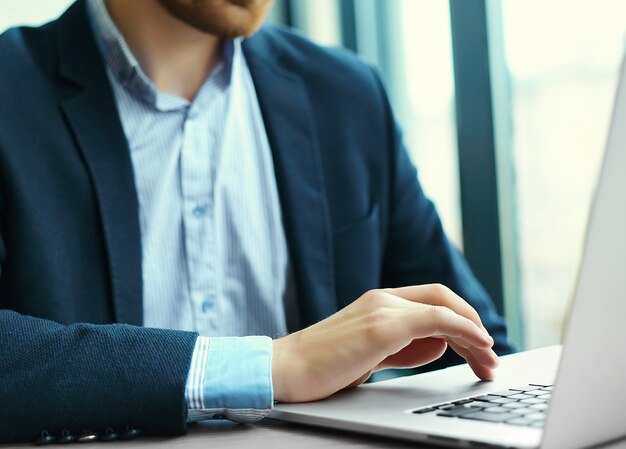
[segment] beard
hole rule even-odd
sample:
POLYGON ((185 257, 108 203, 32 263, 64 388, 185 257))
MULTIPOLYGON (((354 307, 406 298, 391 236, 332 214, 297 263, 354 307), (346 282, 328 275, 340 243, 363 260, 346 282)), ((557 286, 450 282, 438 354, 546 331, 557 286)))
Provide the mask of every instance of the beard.
POLYGON ((158 0, 161 4, 172 16, 198 30, 203 32, 221 37, 232 38, 251 35, 258 29, 270 8, 273 0, 158 0))

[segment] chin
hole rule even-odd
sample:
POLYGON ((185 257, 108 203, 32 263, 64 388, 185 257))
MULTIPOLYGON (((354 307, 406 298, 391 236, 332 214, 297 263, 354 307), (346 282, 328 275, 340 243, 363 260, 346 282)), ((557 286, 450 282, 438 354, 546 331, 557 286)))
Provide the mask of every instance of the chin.
POLYGON ((160 2, 170 14, 189 25, 203 32, 223 37, 231 37, 249 36, 259 29, 274 0, 206 0, 202 1, 194 0, 160 0, 160 2))

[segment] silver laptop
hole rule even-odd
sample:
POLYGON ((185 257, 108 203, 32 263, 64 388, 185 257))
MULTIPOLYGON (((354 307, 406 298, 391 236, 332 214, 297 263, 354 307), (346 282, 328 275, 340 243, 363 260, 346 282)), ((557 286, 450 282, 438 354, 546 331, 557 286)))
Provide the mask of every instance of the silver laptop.
POLYGON ((551 347, 503 357, 494 382, 477 382, 467 364, 439 371, 364 385, 354 389, 341 392, 323 401, 298 404, 278 404, 269 416, 277 419, 456 447, 491 447, 561 449, 583 448, 626 437, 626 63, 623 62, 615 102, 612 122, 599 183, 588 225, 584 253, 564 347, 551 347))

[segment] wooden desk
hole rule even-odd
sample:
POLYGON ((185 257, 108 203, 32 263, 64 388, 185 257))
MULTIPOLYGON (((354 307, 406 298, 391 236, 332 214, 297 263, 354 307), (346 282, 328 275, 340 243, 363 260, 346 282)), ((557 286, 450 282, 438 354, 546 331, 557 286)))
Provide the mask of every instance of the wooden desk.
MULTIPOLYGON (((313 448, 336 449, 376 448, 395 449, 421 448, 426 449, 435 449, 435 447, 402 441, 299 425, 266 419, 254 425, 239 425, 226 422, 205 422, 191 425, 187 436, 172 438, 161 438, 143 437, 132 441, 111 443, 112 449, 151 447, 149 448, 190 449, 230 448, 237 449, 274 449, 278 448, 301 449, 313 448)), ((68 447, 102 448, 110 447, 105 443, 78 444, 74 443, 68 447)), ((616 443, 602 448, 604 449, 626 449, 626 439, 616 443)), ((35 447, 29 444, 16 447, 35 447)), ((43 447, 55 448, 59 446, 53 445, 43 447)), ((0 445, 1 448, 17 446, 0 445)))

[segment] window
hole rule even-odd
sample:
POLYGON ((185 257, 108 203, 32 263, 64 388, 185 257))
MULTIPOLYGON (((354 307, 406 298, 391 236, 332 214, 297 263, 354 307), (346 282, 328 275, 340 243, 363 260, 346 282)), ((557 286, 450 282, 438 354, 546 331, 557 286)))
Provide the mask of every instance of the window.
POLYGON ((462 247, 462 231, 459 194, 458 167, 454 102, 454 77, 453 73, 449 7, 448 2, 421 0, 400 0, 395 11, 395 17, 391 16, 392 25, 399 28, 399 40, 389 43, 391 53, 395 58, 394 63, 401 67, 402 85, 389 89, 394 94, 393 103, 405 137, 405 142, 419 170, 420 180, 426 192, 434 200, 448 235, 457 246, 462 247))
MULTIPOLYGON (((482 98, 483 102, 493 102, 493 122, 485 121, 476 126, 495 130, 494 146, 496 154, 500 210, 501 260, 495 261, 503 267, 503 294, 513 338, 520 349, 559 343, 568 305, 574 289, 589 208, 607 132, 615 86, 615 78, 624 48, 626 5, 619 0, 601 0, 591 3, 582 0, 528 1, 498 0, 442 2, 422 0, 338 0, 345 10, 345 2, 352 5, 354 16, 355 49, 367 60, 379 66, 385 78, 394 108, 405 134, 405 141, 420 171, 421 182, 438 207, 447 232, 458 246, 463 247, 459 194, 459 170, 454 115, 455 85, 464 80, 454 80, 451 53, 450 4, 476 9, 488 7, 488 22, 470 31, 489 35, 490 71, 491 98, 482 98)), ((466 70, 456 76, 476 76, 466 70)), ((471 215, 472 204, 463 204, 468 210, 471 215)))
POLYGON ((560 342, 565 319, 575 286, 588 214, 608 131, 618 70, 623 53, 626 34, 626 3, 620 0, 552 0, 548 2, 537 0, 504 0, 502 4, 502 28, 504 40, 504 54, 510 82, 509 106, 511 125, 510 141, 516 176, 514 181, 517 194, 517 219, 519 242, 521 289, 526 318, 526 343, 529 348, 544 346, 560 342))
POLYGON ((2 0, 0 18, 0 33, 8 28, 19 25, 39 25, 49 21, 59 16, 72 2, 72 0, 39 0, 35 1, 15 0, 2 0))

